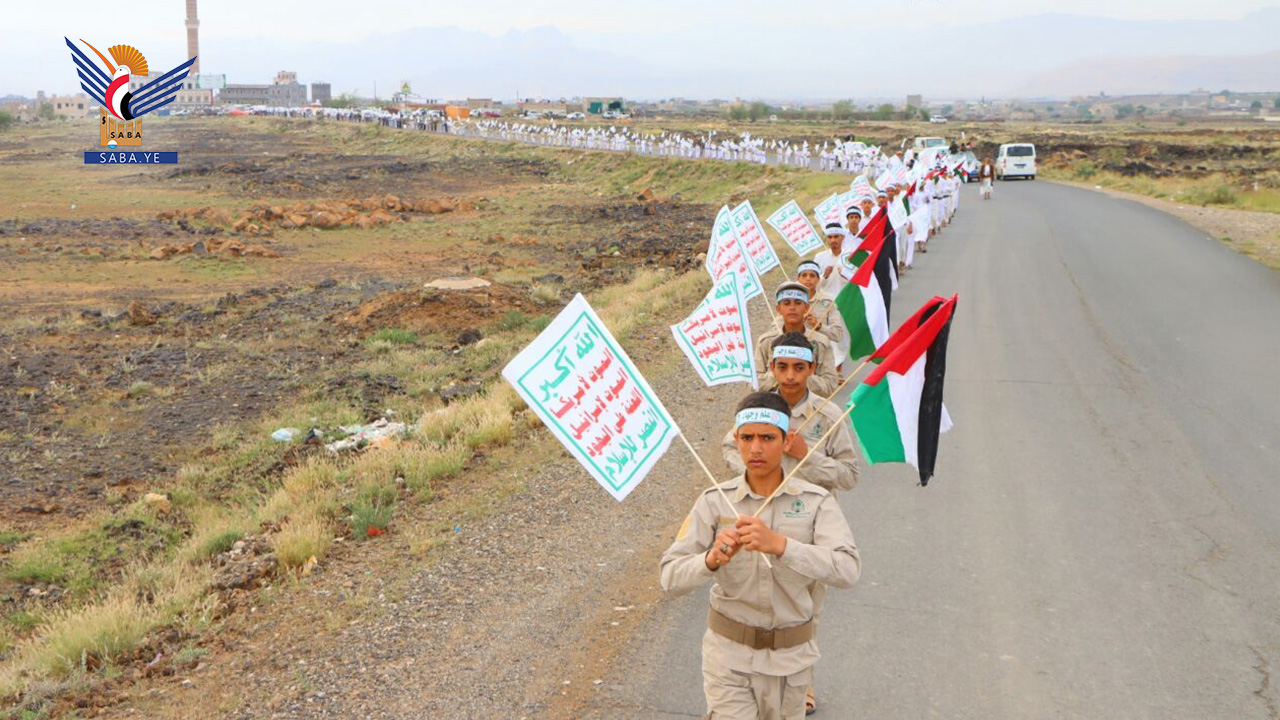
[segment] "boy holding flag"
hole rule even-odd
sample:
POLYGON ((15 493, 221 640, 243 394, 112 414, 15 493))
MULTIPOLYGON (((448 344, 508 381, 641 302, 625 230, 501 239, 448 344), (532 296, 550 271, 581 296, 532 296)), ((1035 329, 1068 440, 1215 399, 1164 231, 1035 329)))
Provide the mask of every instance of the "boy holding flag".
POLYGON ((860 559, 851 530, 834 497, 825 489, 796 478, 785 478, 781 462, 789 442, 790 410, 786 401, 775 393, 752 393, 737 408, 735 438, 745 473, 721 485, 731 498, 731 508, 713 487, 699 497, 661 561, 660 579, 663 590, 679 596, 712 581, 708 628, 702 639, 703 678, 709 718, 720 720, 798 720, 805 715, 805 697, 819 653, 814 636, 814 621, 824 586, 850 588, 860 575, 860 559), (779 496, 754 517, 775 490, 779 496), (770 567, 761 558, 762 552, 775 556, 770 567))
POLYGON ((777 315, 773 325, 761 335, 756 344, 755 355, 757 378, 759 386, 767 386, 771 381, 769 367, 773 341, 784 333, 793 332, 803 333, 814 346, 816 367, 813 375, 809 380, 809 389, 827 398, 840 384, 832 354, 832 341, 823 333, 808 327, 804 319, 810 312, 810 297, 808 288, 798 282, 790 281, 780 284, 775 292, 777 315))
MULTIPOLYGON (((790 442, 782 460, 784 471, 790 472, 809 451, 811 445, 821 440, 834 423, 840 426, 825 440, 823 444, 798 471, 797 477, 834 493, 838 490, 850 490, 856 486, 859 476, 857 457, 849 425, 843 421, 840 408, 809 391, 808 382, 814 367, 814 348, 802 333, 788 333, 774 339, 769 367, 775 390, 788 404, 795 429, 788 434, 790 442)), ((722 442, 722 456, 732 471, 743 472, 746 468, 738 450, 734 430, 729 430, 722 442)))

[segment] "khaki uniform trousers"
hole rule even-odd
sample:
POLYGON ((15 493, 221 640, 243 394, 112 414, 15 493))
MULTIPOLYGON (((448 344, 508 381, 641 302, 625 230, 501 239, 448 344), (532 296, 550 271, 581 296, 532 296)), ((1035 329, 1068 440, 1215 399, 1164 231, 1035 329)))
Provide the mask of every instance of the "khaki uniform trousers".
POLYGON ((809 668, 789 676, 777 676, 758 673, 743 673, 703 662, 704 689, 709 711, 703 720, 802 720, 805 716, 805 702, 806 690, 812 683, 813 669, 809 668))

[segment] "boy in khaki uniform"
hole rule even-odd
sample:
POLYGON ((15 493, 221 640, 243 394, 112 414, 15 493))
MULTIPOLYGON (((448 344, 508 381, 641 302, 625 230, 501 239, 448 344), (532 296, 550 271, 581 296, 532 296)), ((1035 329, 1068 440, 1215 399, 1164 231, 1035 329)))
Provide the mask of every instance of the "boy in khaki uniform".
POLYGON ((733 507, 712 487, 697 500, 661 563, 662 589, 680 596, 712 581, 708 629, 702 640, 704 689, 710 720, 798 720, 805 715, 805 688, 812 683, 812 668, 820 656, 814 636, 815 594, 822 585, 850 588, 860 575, 860 560, 851 530, 833 496, 824 489, 794 477, 783 484, 782 458, 789 440, 790 412, 786 401, 774 393, 752 393, 738 406, 736 438, 746 472, 722 485, 733 507), (752 516, 781 485, 781 489, 757 519, 752 516), (772 568, 765 564, 762 553, 772 554, 772 568))
MULTIPOLYGON (((808 391, 807 380, 813 371, 812 346, 801 333, 788 333, 776 339, 770 366, 777 392, 790 406, 793 431, 788 432, 789 443, 782 460, 783 473, 790 473, 808 452, 811 445, 819 441, 834 423, 840 426, 828 436, 823 445, 796 473, 796 477, 824 488, 835 496, 838 490, 852 490, 858 482, 859 472, 852 434, 837 406, 808 391)), ((722 455, 730 470, 740 473, 746 468, 738 449, 735 430, 729 430, 722 442, 722 455)), ((806 710, 809 715, 818 709, 818 701, 812 683, 806 691, 806 710)), ((814 619, 817 623, 826 589, 819 588, 815 595, 814 619)))
MULTIPOLYGON (((848 425, 844 423, 840 407, 809 391, 808 381, 813 372, 814 346, 800 333, 787 333, 775 339, 769 366, 774 390, 789 404, 793 430, 789 434, 790 443, 782 459, 783 473, 790 473, 813 445, 835 424, 841 425, 826 439, 823 446, 800 468, 797 477, 833 492, 853 489, 859 480, 859 471, 853 437, 848 425), (796 434, 802 424, 803 430, 796 434)), ((731 429, 722 440, 722 456, 731 471, 741 474, 746 468, 737 446, 736 429, 731 429)))
POLYGON ((806 315, 810 314, 810 296, 808 288, 797 282, 789 281, 780 284, 775 292, 777 316, 772 326, 763 332, 756 343, 755 356, 758 385, 762 387, 768 386, 771 380, 768 367, 773 340, 786 332, 802 332, 815 347, 815 371, 809 380, 809 389, 827 398, 839 385, 839 379, 832 353, 832 342, 828 336, 807 326, 805 320, 806 315))
POLYGON ((832 341, 833 356, 837 377, 843 378, 842 366, 849 353, 849 338, 843 319, 834 303, 834 297, 821 290, 822 268, 815 260, 804 260, 797 266, 797 281, 808 289, 810 294, 810 310, 804 319, 807 328, 823 333, 832 341))

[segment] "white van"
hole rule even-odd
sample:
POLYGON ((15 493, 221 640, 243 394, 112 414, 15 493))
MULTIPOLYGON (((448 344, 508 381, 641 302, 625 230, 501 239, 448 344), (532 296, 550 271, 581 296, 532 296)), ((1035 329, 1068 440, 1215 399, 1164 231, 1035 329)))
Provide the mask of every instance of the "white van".
POLYGON ((1035 145, 1028 143, 1011 143, 1000 145, 995 163, 995 173, 997 179, 1005 180, 1014 177, 1022 177, 1034 180, 1036 176, 1036 158, 1035 145))

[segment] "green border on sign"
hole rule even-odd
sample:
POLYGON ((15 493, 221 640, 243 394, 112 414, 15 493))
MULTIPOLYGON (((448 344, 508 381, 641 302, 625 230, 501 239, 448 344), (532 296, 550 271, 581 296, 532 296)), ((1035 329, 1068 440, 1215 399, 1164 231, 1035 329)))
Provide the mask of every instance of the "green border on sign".
MULTIPOLYGON (((664 424, 663 433, 636 465, 637 469, 644 466, 655 451, 660 447, 673 425, 660 406, 648 392, 648 388, 637 368, 633 367, 619 347, 613 343, 610 334, 595 323, 588 311, 584 310, 540 358, 530 365, 530 369, 520 376, 517 382, 531 400, 536 396, 525 383, 525 379, 562 345, 569 334, 573 333, 583 321, 602 338, 620 363, 624 364, 632 381, 636 384, 643 396, 657 412, 664 424)), ((563 442, 577 448, 580 459, 594 468, 600 478, 617 492, 631 483, 637 471, 632 471, 622 483, 614 484, 609 475, 583 447, 581 443, 573 439, 556 416, 543 403, 533 400, 543 411, 544 421, 561 437, 563 442)))

